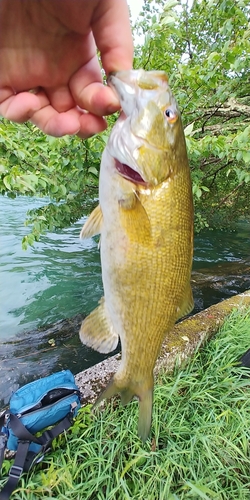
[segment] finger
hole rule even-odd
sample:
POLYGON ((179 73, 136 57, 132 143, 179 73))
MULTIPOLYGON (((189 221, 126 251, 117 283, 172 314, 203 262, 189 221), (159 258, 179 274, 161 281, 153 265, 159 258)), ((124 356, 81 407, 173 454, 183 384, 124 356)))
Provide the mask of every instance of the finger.
MULTIPOLYGON (((79 119, 81 112, 75 108, 65 113, 58 113, 50 104, 47 96, 44 91, 40 89, 36 94, 29 92, 24 92, 14 95, 12 90, 12 96, 6 99, 0 106, 0 113, 6 118, 18 123, 22 123, 29 120, 33 123, 45 133, 58 137, 68 134, 70 135, 75 134, 80 130, 80 124, 79 119)), ((9 94, 5 91, 5 96, 9 94)))
POLYGON ((28 92, 24 92, 14 95, 12 89, 9 89, 9 92, 6 88, 0 90, 0 115, 10 120, 14 121, 18 123, 22 123, 26 121, 41 107, 40 100, 38 96, 32 93, 28 92))
POLYGON ((106 122, 102 118, 93 116, 94 115, 83 114, 77 107, 62 113, 58 113, 51 105, 48 105, 38 111, 32 116, 31 121, 45 133, 56 137, 60 137, 64 135, 73 135, 78 133, 82 138, 86 138, 102 131, 107 127, 106 122))
POLYGON ((128 6, 126 0, 106 0, 105 2, 99 1, 98 7, 95 11, 92 24, 92 28, 97 47, 100 50, 102 62, 106 75, 113 71, 132 69, 133 61, 133 42, 130 24, 128 6))
POLYGON ((80 117, 80 129, 78 133, 76 134, 81 138, 87 138, 99 133, 103 132, 107 127, 107 123, 105 119, 101 117, 97 117, 97 116, 90 113, 85 113, 87 114, 82 114, 80 117))
POLYGON ((8 87, 1 87, 0 90, 0 103, 1 103, 11 96, 15 95, 15 94, 12 88, 8 87))
POLYGON ((54 109, 61 113, 69 110, 75 106, 75 103, 72 96, 68 86, 66 85, 62 85, 58 87, 46 88, 46 93, 51 104, 54 109))
POLYGON ((84 114, 76 108, 71 109, 65 112, 60 113, 51 106, 45 93, 41 89, 36 95, 29 92, 24 92, 14 95, 12 89, 8 88, 0 89, 0 99, 5 99, 0 105, 0 114, 6 118, 18 123, 22 123, 29 120, 33 123, 45 133, 56 137, 60 137, 67 134, 72 135, 78 133, 81 138, 87 138, 106 129, 107 125, 105 119, 89 114, 84 114))
POLYGON ((80 107, 98 116, 110 114, 118 110, 120 107, 119 101, 117 97, 111 89, 101 83, 100 71, 100 67, 96 56, 89 61, 89 62, 79 69, 71 79, 69 85, 75 101, 80 107))
POLYGON ((79 118, 79 114, 76 109, 72 109, 66 112, 60 113, 53 108, 50 104, 48 104, 33 114, 31 120, 35 125, 45 133, 56 137, 60 137, 67 134, 71 135, 75 134, 79 131, 80 127, 79 118))

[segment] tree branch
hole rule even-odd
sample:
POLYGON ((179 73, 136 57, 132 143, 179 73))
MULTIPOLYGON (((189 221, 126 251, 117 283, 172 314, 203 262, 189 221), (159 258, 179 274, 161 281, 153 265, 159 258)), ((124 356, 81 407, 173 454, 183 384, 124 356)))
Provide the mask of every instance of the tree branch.
POLYGON ((216 209, 226 202, 228 199, 230 197, 241 187, 243 186, 245 182, 243 181, 237 185, 228 195, 221 199, 216 208, 216 209))
POLYGON ((243 115, 250 117, 250 106, 243 104, 239 102, 234 98, 230 98, 225 102, 223 106, 213 107, 214 108, 209 108, 209 110, 205 110, 205 117, 208 113, 213 115, 214 116, 219 116, 233 118, 243 115))
MULTIPOLYGON (((222 131, 228 132, 232 132, 237 131, 241 126, 242 128, 242 122, 237 122, 229 124, 221 123, 212 125, 208 125, 203 128, 205 129, 201 128, 195 129, 191 135, 193 135, 200 132, 204 133, 207 131, 209 131, 217 135, 222 133, 222 131)), ((248 122, 250 125, 250 117, 249 119, 245 119, 244 122, 247 126, 248 122)))
POLYGON ((217 174, 222 170, 229 166, 229 165, 233 163, 233 161, 230 161, 228 162, 217 169, 216 171, 212 172, 211 172, 205 177, 202 179, 206 179, 212 176, 213 176, 212 180, 209 186, 209 190, 212 187, 216 179, 217 174))

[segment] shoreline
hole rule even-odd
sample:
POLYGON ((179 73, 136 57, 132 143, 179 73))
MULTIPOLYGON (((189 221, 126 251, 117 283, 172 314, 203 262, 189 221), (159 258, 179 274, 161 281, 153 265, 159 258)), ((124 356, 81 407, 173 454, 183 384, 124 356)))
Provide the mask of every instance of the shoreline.
MULTIPOLYGON (((162 369, 166 372, 171 372, 177 364, 179 366, 185 362, 200 347, 216 333, 222 325, 226 317, 231 313, 234 308, 244 309, 246 307, 250 306, 250 289, 245 292, 234 296, 210 307, 176 324, 163 343, 154 371, 156 377, 162 369)), ((97 396, 106 386, 110 379, 117 370, 121 356, 121 352, 75 375, 75 380, 81 392, 81 401, 83 406, 94 402, 97 396)))

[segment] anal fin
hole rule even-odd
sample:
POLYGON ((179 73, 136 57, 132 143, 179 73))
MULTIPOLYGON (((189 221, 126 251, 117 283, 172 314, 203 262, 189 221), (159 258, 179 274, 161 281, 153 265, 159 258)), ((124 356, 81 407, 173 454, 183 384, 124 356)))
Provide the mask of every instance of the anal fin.
POLYGON ((92 212, 82 228, 81 232, 80 233, 80 238, 85 239, 101 233, 101 230, 103 218, 102 211, 100 205, 98 205, 92 212))
POLYGON ((119 338, 114 329, 112 324, 107 315, 104 298, 102 298, 98 307, 93 311, 90 314, 82 323, 79 334, 82 343, 102 353, 108 353, 113 351, 117 347, 119 338))
POLYGON ((177 312, 177 316, 176 320, 177 320, 188 314, 193 310, 194 306, 193 294, 192 291, 190 283, 189 282, 185 293, 183 301, 177 312))

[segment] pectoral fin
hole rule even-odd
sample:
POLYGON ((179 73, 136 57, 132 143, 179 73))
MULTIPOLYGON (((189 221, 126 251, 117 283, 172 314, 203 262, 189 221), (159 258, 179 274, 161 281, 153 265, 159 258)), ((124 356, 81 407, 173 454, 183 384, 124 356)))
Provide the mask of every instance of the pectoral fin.
POLYGON ((119 201, 120 222, 129 237, 130 241, 145 245, 149 244, 151 237, 151 227, 149 218, 147 213, 138 196, 134 193, 130 193, 130 195, 128 195, 119 201))
POLYGON ((101 299, 100 304, 82 323, 81 328, 79 333, 82 343, 102 353, 108 353, 113 351, 117 347, 119 338, 117 334, 114 331, 113 326, 107 315, 105 307, 105 303, 104 299, 101 299))
POLYGON ((80 238, 85 239, 101 233, 101 229, 102 225, 103 217, 100 205, 98 205, 93 211, 90 215, 83 227, 80 233, 80 238))
POLYGON ((178 308, 176 321, 177 320, 188 314, 193 310, 194 306, 193 296, 191 286, 192 285, 188 284, 186 292, 184 296, 184 299, 182 303, 180 308, 178 308))

